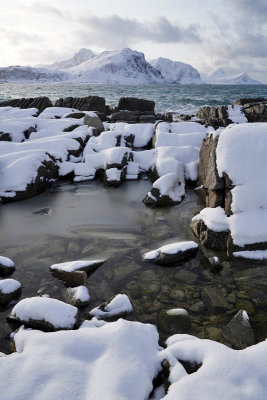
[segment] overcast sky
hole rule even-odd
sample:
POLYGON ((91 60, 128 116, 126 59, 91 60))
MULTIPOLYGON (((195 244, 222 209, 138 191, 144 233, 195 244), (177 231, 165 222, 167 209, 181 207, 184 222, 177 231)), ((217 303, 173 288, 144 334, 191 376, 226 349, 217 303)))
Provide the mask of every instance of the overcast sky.
POLYGON ((201 72, 209 72, 221 66, 230 72, 246 72, 252 77, 267 83, 267 0, 52 0, 1 0, 0 27, 0 66, 17 65, 35 65, 39 63, 51 63, 69 58, 82 47, 89 48, 96 52, 130 47, 136 50, 144 52, 148 60, 161 56, 192 64, 201 72))

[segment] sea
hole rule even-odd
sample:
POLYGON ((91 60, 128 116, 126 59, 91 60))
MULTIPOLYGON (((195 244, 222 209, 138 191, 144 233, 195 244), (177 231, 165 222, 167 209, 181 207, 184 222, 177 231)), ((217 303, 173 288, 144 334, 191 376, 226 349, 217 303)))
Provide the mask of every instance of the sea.
POLYGON ((62 97, 83 97, 92 95, 106 98, 106 103, 113 107, 117 105, 119 98, 124 97, 135 97, 147 99, 155 101, 156 105, 156 112, 161 113, 170 112, 193 115, 199 107, 206 105, 212 106, 227 105, 232 103, 239 98, 263 97, 267 98, 267 85, 174 85, 176 84, 168 85, 129 85, 85 84, 73 84, 65 83, 39 84, 0 83, 0 101, 2 101, 14 98, 47 96, 53 101, 62 97))

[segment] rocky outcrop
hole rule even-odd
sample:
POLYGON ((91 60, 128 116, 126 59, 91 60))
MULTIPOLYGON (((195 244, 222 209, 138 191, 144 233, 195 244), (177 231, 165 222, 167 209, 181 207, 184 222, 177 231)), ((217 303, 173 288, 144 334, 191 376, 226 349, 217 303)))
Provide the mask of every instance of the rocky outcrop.
POLYGON ((156 119, 156 117, 154 113, 146 111, 142 112, 143 111, 118 111, 111 114, 111 122, 117 122, 138 123, 154 123, 156 119))
POLYGON ((196 117, 203 121, 203 122, 209 126, 214 126, 212 127, 217 128, 221 126, 226 126, 233 122, 228 118, 227 107, 227 106, 212 107, 208 106, 203 106, 205 107, 201 107, 197 110, 196 117))
POLYGON ((248 122, 267 122, 267 100, 264 100, 266 101, 256 103, 254 102, 250 103, 246 103, 243 107, 244 113, 246 116, 248 120, 248 122))
POLYGON ((0 107, 9 106, 14 107, 18 107, 22 109, 35 108, 36 108, 41 112, 48 107, 52 107, 52 103, 50 99, 48 97, 44 96, 43 97, 29 98, 25 98, 13 99, 1 102, 0 103, 0 107))
POLYGON ((109 113, 109 109, 106 105, 105 100, 103 97, 93 96, 89 96, 85 97, 77 98, 71 97, 61 98, 56 101, 55 104, 56 107, 62 107, 73 108, 77 109, 81 111, 98 111, 102 113, 107 114, 109 113))
POLYGON ((141 99, 130 97, 121 97, 118 103, 117 110, 139 111, 143 112, 147 112, 154 113, 155 107, 155 102, 150 100, 141 99))

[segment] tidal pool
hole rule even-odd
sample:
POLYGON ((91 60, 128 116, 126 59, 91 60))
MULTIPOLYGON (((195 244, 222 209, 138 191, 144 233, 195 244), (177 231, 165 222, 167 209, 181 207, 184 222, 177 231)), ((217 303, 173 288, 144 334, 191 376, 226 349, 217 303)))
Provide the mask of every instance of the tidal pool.
MULTIPOLYGON (((156 248, 166 243, 182 240, 196 240, 190 228, 191 218, 202 208, 193 189, 187 189, 185 200, 181 204, 163 209, 147 208, 141 201, 151 186, 150 182, 143 180, 134 182, 127 182, 118 188, 104 187, 102 183, 95 181, 77 184, 62 183, 54 185, 51 189, 36 197, 22 202, 0 205, 0 254, 15 260, 16 270, 12 277, 22 283, 22 298, 45 294, 64 301, 63 291, 64 285, 50 274, 49 265, 56 263, 80 259, 90 259, 107 257, 108 261, 89 277, 87 283, 91 297, 91 303, 82 313, 87 311, 118 293, 125 293, 129 295, 134 307, 134 313, 128 316, 129 319, 152 323, 158 326, 162 340, 174 333, 161 317, 161 311, 173 308, 186 308, 189 312, 192 327, 186 332, 197 336, 225 342, 220 330, 240 308, 248 311, 257 341, 263 340, 266 333, 266 318, 264 314, 267 304, 267 280, 263 278, 265 265, 258 263, 233 261, 220 254, 221 258, 225 261, 222 271, 211 271, 206 258, 202 252, 192 259, 177 266, 168 268, 143 262, 141 256, 143 252, 156 248), (203 300, 203 290, 226 301, 227 305, 222 309, 212 306, 190 308, 203 300)), ((10 352, 10 344, 8 338, 14 327, 7 324, 6 317, 15 303, 0 311, 0 352, 10 352)))

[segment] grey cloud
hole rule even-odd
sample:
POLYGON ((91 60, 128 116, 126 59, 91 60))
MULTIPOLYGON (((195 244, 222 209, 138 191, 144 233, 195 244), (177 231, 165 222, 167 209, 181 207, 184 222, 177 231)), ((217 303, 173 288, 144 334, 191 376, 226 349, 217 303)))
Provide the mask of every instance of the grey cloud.
POLYGON ((65 16, 65 13, 64 13, 59 9, 53 6, 42 3, 43 2, 35 2, 33 3, 29 6, 23 6, 27 9, 35 12, 36 13, 43 15, 45 14, 46 15, 57 17, 61 17, 65 16))
POLYGON ((42 38, 40 35, 36 34, 29 34, 25 32, 21 32, 7 29, 3 28, 0 28, 0 33, 1 41, 7 40, 10 45, 15 46, 20 46, 23 44, 39 43, 42 42, 42 38))
POLYGON ((171 23, 167 18, 163 17, 157 19, 153 21, 140 22, 135 19, 131 19, 123 18, 115 15, 105 18, 93 17, 85 18, 81 18, 80 21, 84 28, 83 27, 82 35, 88 44, 94 44, 100 46, 112 45, 112 47, 121 47, 133 44, 139 41, 150 41, 156 43, 171 43, 182 42, 186 43, 193 42, 199 42, 201 41, 198 34, 199 25, 191 25, 186 28, 171 23))

